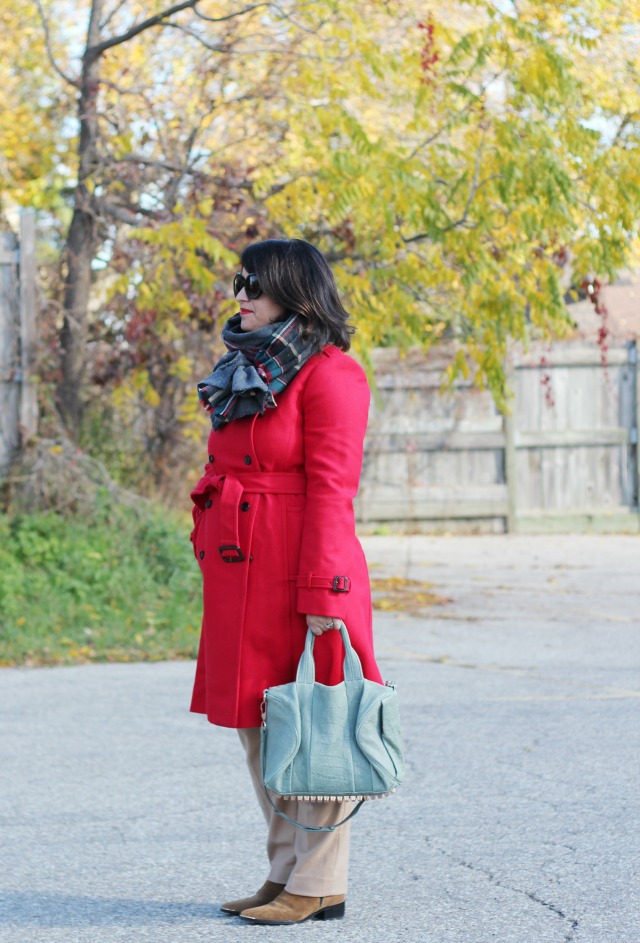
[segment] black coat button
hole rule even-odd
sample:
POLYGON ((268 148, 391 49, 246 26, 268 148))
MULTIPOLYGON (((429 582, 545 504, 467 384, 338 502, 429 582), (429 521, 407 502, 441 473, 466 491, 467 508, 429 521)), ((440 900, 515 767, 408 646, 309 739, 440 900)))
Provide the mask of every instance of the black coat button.
POLYGON ((205 555, 205 551, 203 550, 201 550, 199 554, 200 561, 201 560, 203 559, 205 555))
POLYGON ((240 506, 241 511, 247 512, 250 508, 250 503, 248 502, 243 502, 240 506))
POLYGON ((210 463, 213 463, 214 461, 214 457, 211 453, 208 457, 210 463))
POLYGON ((210 508, 212 505, 212 501, 211 499, 207 499, 205 502, 205 508, 210 508))
POLYGON ((244 457, 244 461, 246 465, 250 465, 252 463, 252 459, 251 456, 247 455, 244 457))

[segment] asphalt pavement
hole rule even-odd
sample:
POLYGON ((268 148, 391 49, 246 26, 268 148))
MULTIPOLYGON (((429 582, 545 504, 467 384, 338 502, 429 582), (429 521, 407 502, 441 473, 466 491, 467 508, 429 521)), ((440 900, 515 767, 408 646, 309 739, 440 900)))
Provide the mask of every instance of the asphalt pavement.
POLYGON ((188 711, 194 663, 180 662, 0 670, 0 941, 8 943, 188 943, 311 938, 382 943, 639 943, 640 927, 640 536, 455 537, 371 537, 363 540, 373 576, 429 581, 447 601, 416 617, 401 610, 375 613, 376 649, 384 677, 398 683, 408 768, 405 784, 394 796, 366 804, 353 825, 350 889, 345 920, 274 928, 247 925, 217 910, 217 902, 254 891, 267 875, 261 821, 235 731, 216 728, 188 711))

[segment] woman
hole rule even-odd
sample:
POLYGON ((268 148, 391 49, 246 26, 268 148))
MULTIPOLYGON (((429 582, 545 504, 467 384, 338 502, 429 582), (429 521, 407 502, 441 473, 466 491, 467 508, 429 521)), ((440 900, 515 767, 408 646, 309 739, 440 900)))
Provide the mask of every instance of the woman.
MULTIPOLYGON (((324 919, 343 916, 347 885, 349 824, 328 833, 311 833, 290 825, 273 812, 264 793, 260 768, 260 706, 265 688, 293 681, 309 625, 315 636, 316 680, 329 685, 342 681, 343 648, 339 632, 330 632, 344 619, 367 678, 382 682, 373 653, 370 589, 366 561, 355 533, 353 500, 358 488, 370 396, 362 368, 347 354, 351 332, 330 267, 318 249, 301 240, 270 240, 250 245, 242 254, 242 272, 233 279, 239 310, 226 324, 222 335, 228 351, 197 390, 213 421, 204 475, 192 492, 194 527, 191 538, 203 575, 204 615, 191 710, 206 714, 212 724, 238 728, 259 802, 268 824, 269 878, 256 894, 221 905, 224 911, 261 924, 296 923, 314 917, 324 919)), ((309 825, 333 824, 343 818, 345 803, 288 801, 286 813, 309 825)))

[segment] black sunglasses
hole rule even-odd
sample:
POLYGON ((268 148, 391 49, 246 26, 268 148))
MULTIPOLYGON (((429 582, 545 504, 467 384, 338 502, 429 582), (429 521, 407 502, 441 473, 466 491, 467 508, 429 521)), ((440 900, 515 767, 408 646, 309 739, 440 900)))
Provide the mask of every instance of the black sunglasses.
POLYGON ((263 292, 256 274, 250 274, 245 277, 238 272, 234 277, 233 286, 234 297, 236 297, 244 287, 248 299, 253 300, 257 299, 263 292))

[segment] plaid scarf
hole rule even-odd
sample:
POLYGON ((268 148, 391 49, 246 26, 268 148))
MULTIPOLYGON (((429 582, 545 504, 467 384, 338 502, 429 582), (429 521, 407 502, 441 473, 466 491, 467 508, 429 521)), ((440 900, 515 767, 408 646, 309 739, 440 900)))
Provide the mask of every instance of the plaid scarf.
POLYGON ((198 397, 203 407, 211 413, 211 420, 214 430, 233 420, 258 413, 262 415, 266 408, 276 407, 275 394, 282 392, 316 350, 313 340, 302 338, 300 322, 295 314, 283 322, 277 322, 249 332, 241 332, 240 327, 241 319, 239 313, 228 320, 222 332, 222 338, 229 352, 220 359, 209 376, 197 384, 198 397))

